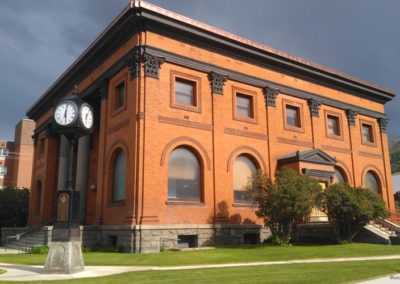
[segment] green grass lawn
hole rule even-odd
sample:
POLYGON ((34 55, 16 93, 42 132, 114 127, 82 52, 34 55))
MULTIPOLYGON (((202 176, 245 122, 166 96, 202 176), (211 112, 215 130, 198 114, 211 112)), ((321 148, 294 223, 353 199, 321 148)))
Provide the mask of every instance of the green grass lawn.
MULTIPOLYGON (((336 245, 294 246, 253 246, 223 247, 212 249, 193 251, 168 252, 144 254, 110 253, 92 252, 83 254, 85 265, 119 265, 124 266, 135 265, 170 266, 200 264, 212 264, 227 263, 286 260, 322 258, 347 257, 389 255, 400 254, 400 246, 396 246, 365 244, 355 244, 336 245)), ((41 265, 45 263, 46 255, 28 254, 19 254, 9 255, 5 254, 0 256, 0 262, 19 264, 41 265)))
MULTIPOLYGON (((380 260, 378 261, 367 261, 297 264, 287 264, 264 266, 254 266, 223 268, 215 268, 167 271, 152 271, 132 272, 97 278, 68 280, 68 283, 83 283, 87 284, 94 283, 187 283, 217 283, 221 282, 238 283, 346 283, 363 279, 373 278, 379 276, 400 273, 400 260, 380 260)), ((84 259, 85 265, 122 265, 127 266, 132 265, 173 266, 197 264, 210 264, 265 261, 343 257, 389 255, 400 254, 400 246, 395 246, 364 244, 348 244, 344 245, 308 246, 289 246, 281 247, 269 246, 229 247, 195 251, 168 252, 143 254, 100 253, 98 252, 84 253, 84 259)), ((0 255, 0 262, 20 264, 28 264, 43 265, 47 255, 17 254, 15 255, 0 255)), ((46 283, 61 282, 65 281, 46 281, 46 283)))

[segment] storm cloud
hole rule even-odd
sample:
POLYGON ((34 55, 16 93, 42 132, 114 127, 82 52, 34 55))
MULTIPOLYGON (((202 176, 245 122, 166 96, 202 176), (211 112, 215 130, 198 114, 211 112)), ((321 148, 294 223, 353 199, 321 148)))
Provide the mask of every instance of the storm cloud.
MULTIPOLYGON (((254 41, 349 75, 393 90, 399 93, 400 87, 400 38, 397 33, 400 26, 400 0, 337 0, 333 1, 315 0, 254 0, 250 1, 236 0, 149 0, 148 2, 254 41)), ((2 0, 0 4, 0 96, 2 100, 0 107, 0 140, 14 140, 14 126, 24 117, 27 110, 76 59, 122 10, 129 4, 129 0, 2 0)), ((400 136, 400 113, 399 109, 400 97, 398 96, 384 107, 389 119, 388 133, 390 139, 400 136)))

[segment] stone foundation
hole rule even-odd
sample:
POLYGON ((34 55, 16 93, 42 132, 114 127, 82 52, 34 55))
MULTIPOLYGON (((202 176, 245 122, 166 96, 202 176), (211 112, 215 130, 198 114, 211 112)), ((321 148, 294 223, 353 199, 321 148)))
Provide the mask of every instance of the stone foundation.
POLYGON ((116 246, 121 247, 124 252, 140 253, 155 252, 185 248, 197 248, 222 245, 245 244, 255 244, 260 243, 270 236, 270 231, 259 225, 138 225, 136 226, 112 226, 82 227, 82 236, 83 246, 116 246))
MULTIPOLYGON (((82 247, 111 246, 120 247, 123 252, 138 253, 159 252, 165 250, 172 250, 186 248, 198 248, 214 246, 250 244, 256 244, 261 243, 270 236, 270 231, 261 225, 250 224, 242 225, 230 225, 189 224, 185 225, 140 225, 128 226, 124 225, 118 226, 80 226, 82 247)), ((52 230, 52 226, 47 226, 40 229, 43 238, 39 243, 50 246, 52 230)), ((27 228, 14 228, 11 230, 3 229, 3 240, 6 236, 30 230, 27 228)))

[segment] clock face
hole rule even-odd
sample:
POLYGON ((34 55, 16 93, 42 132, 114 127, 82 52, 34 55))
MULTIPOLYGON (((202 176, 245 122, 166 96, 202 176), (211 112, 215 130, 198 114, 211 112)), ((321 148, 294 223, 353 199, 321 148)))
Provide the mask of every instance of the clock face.
POLYGON ((54 112, 54 118, 58 125, 66 126, 69 125, 76 121, 78 114, 77 105, 72 102, 61 102, 56 108, 54 112))
POLYGON ((87 104, 83 104, 81 107, 80 112, 80 118, 82 123, 85 128, 89 129, 92 127, 93 123, 93 113, 91 108, 87 104))

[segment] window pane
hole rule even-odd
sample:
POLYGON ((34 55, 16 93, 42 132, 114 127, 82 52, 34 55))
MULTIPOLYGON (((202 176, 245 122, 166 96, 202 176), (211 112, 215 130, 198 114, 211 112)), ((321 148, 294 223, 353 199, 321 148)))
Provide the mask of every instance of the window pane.
POLYGON ((235 201, 250 201, 251 199, 246 193, 246 187, 251 179, 251 178, 256 172, 256 167, 252 160, 245 156, 241 155, 241 156, 237 157, 234 163, 233 168, 233 176, 234 198, 235 201))
POLYGON ((290 106, 286 106, 286 119, 287 125, 293 126, 300 127, 299 116, 299 108, 290 106))
POLYGON ((176 103, 178 103, 190 105, 195 105, 194 98, 194 84, 191 82, 184 81, 180 80, 176 80, 175 85, 175 99, 176 103))
POLYGON ((372 130, 372 126, 370 125, 363 124, 362 127, 362 137, 364 142, 373 142, 372 130))
POLYGON ((200 200, 200 166, 197 158, 192 152, 187 149, 183 148, 176 148, 171 154, 168 161, 168 198, 193 199, 200 200))
POLYGON ((332 116, 328 116, 327 119, 327 126, 328 134, 330 135, 334 135, 339 136, 340 134, 339 125, 339 121, 337 117, 332 116))
POLYGON ((365 177, 365 187, 370 189, 376 193, 378 193, 380 192, 379 188, 379 184, 375 176, 372 172, 368 172, 365 177))
POLYGON ((114 166, 113 179, 113 193, 112 200, 115 201, 120 201, 125 199, 125 190, 126 168, 126 161, 124 153, 121 150, 117 156, 115 160, 114 166))
POLYGON ((333 183, 336 183, 345 182, 345 179, 342 173, 339 169, 335 168, 334 171, 335 172, 333 178, 333 183))
POLYGON ((115 89, 114 100, 114 109, 117 109, 123 107, 125 104, 125 82, 120 83, 115 89))
POLYGON ((239 115, 248 117, 252 117, 251 112, 251 97, 242 95, 237 95, 236 98, 236 113, 239 115))

